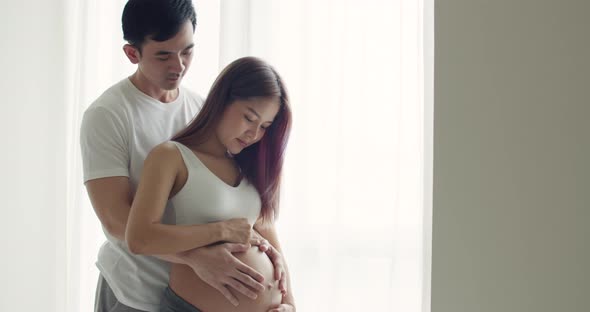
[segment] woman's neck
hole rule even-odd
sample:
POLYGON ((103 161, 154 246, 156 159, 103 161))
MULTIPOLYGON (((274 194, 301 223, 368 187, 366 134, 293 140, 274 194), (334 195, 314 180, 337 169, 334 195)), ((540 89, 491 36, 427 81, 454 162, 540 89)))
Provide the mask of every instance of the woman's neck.
POLYGON ((228 151, 226 147, 218 140, 216 136, 212 135, 208 135, 206 140, 203 141, 194 147, 200 152, 204 153, 213 157, 218 158, 228 158, 232 155, 228 151))

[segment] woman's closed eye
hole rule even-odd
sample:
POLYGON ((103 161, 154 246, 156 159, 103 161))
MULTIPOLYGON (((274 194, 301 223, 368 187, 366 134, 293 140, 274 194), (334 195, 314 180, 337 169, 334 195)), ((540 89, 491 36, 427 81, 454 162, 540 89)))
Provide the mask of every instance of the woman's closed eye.
MULTIPOLYGON (((256 121, 256 118, 254 117, 252 117, 248 115, 244 115, 244 118, 250 123, 252 123, 256 121)), ((268 129, 269 128, 271 124, 270 124, 263 126, 262 124, 260 127, 263 131, 268 129)))

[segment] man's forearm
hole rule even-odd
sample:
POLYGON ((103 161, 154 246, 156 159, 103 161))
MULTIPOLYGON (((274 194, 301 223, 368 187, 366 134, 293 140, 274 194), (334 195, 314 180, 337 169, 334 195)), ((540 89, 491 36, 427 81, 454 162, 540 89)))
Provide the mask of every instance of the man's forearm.
POLYGON ((186 255, 183 251, 182 253, 163 255, 155 255, 153 256, 157 258, 165 261, 170 263, 181 264, 188 264, 186 260, 186 255))
POLYGON ((126 223, 127 223, 129 209, 125 212, 120 212, 111 216, 107 222, 103 222, 103 226, 105 226, 106 231, 112 236, 124 242, 125 240, 126 223))

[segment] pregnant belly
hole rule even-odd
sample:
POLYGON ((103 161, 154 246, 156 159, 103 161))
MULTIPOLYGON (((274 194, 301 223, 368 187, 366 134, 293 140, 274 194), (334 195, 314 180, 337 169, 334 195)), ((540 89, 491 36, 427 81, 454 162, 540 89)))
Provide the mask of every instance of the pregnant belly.
POLYGON ((171 269, 170 278, 170 287, 182 298, 204 312, 219 312, 232 311, 236 312, 241 311, 247 312, 266 311, 272 306, 281 303, 281 294, 278 288, 278 282, 274 280, 274 269, 272 263, 266 254, 258 250, 258 247, 252 247, 247 252, 234 254, 238 259, 263 275, 264 279, 265 290, 258 293, 257 299, 253 300, 243 295, 232 288, 228 288, 236 297, 240 303, 236 308, 218 291, 204 282, 186 265, 174 264, 171 269))

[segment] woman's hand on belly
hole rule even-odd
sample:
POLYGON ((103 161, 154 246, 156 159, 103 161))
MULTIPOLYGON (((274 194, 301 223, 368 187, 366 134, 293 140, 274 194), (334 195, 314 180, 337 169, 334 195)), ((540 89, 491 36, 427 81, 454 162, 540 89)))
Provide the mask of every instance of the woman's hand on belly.
POLYGON ((271 245, 268 245, 265 252, 273 264, 274 268, 274 279, 279 281, 278 285, 281 292, 283 296, 287 294, 286 280, 287 276, 285 268, 285 264, 282 255, 278 251, 278 250, 271 245))
POLYGON ((268 310, 268 312, 295 312, 295 308, 291 305, 287 304, 281 304, 279 305, 274 307, 268 310))
POLYGON ((287 287, 286 278, 287 276, 285 268, 286 267, 282 256, 271 244, 256 231, 252 231, 252 236, 249 243, 253 246, 258 246, 259 251, 265 252, 273 264, 274 268, 274 280, 279 280, 279 289, 284 296, 287 292, 287 287))

